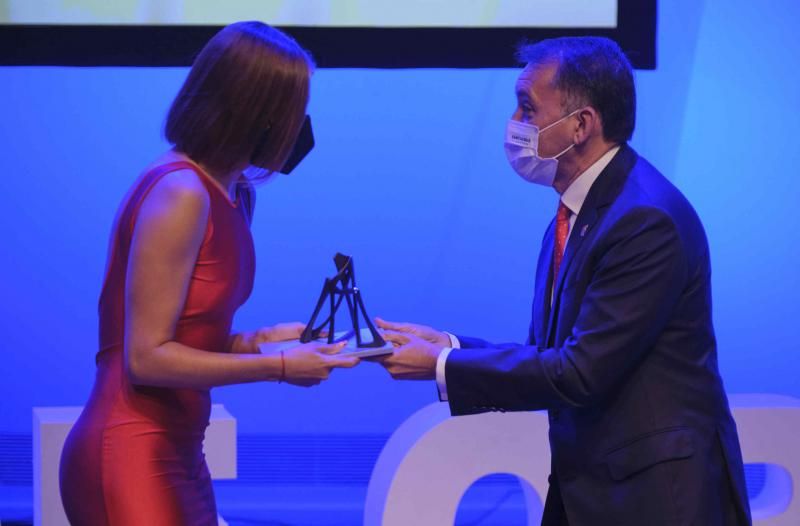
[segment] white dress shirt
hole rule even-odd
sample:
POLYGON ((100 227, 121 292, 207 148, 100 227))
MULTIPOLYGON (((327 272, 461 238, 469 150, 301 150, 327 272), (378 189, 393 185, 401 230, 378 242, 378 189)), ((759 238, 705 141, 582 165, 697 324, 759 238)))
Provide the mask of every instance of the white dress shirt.
MULTIPOLYGON (((569 227, 567 241, 572 233, 577 217, 593 184, 619 150, 621 146, 615 146, 601 157, 571 183, 561 196, 561 201, 570 210, 569 227)), ((450 339, 451 347, 444 349, 437 359, 436 370, 436 381, 439 392, 440 401, 448 401, 445 374, 445 366, 447 358, 454 349, 460 348, 460 343, 454 335, 446 333, 450 339)))

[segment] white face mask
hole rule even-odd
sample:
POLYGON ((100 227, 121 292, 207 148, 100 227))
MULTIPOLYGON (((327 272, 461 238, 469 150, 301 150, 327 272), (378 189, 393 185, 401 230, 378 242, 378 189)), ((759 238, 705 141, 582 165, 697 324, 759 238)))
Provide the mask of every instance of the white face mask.
POLYGON ((539 143, 539 135, 581 110, 576 110, 540 130, 537 126, 510 119, 507 125, 505 143, 505 151, 509 162, 518 175, 528 182, 539 184, 546 186, 552 186, 555 178, 558 162, 558 158, 575 146, 572 144, 554 157, 548 158, 542 158, 538 156, 539 143))

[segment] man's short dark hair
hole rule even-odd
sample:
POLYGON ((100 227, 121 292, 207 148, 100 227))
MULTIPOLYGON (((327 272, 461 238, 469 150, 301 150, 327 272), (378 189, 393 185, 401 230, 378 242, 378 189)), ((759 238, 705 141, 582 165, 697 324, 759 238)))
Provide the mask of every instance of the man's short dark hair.
POLYGON ((635 125, 636 101, 632 67, 629 61, 616 42, 604 37, 563 37, 532 43, 524 43, 517 49, 517 59, 524 64, 534 66, 553 64, 557 67, 553 80, 554 87, 564 94, 562 105, 566 111, 573 111, 584 105, 592 106, 601 115, 604 139, 622 144, 631 138, 635 125))

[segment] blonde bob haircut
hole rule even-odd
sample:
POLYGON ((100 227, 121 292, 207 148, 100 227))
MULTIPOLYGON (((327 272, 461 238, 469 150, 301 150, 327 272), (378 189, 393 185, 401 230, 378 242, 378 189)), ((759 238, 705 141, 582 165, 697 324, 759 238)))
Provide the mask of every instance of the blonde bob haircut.
POLYGON ((304 120, 309 94, 309 82, 314 66, 311 55, 299 46, 295 40, 279 30, 257 21, 233 23, 219 31, 204 47, 195 59, 187 78, 172 104, 165 123, 165 138, 179 151, 213 171, 227 172, 251 163, 273 172, 282 168, 291 152, 304 120))

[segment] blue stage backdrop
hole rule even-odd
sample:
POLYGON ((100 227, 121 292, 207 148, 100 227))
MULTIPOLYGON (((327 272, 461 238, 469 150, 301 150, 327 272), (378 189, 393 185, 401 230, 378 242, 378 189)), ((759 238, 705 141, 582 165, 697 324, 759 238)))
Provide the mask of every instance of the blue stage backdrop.
MULTIPOLYGON (((535 258, 544 228, 556 211, 556 193, 524 183, 507 166, 502 147, 504 126, 514 107, 515 70, 319 70, 313 78, 311 106, 318 146, 296 172, 260 187, 253 232, 257 249, 257 276, 254 294, 235 320, 239 329, 309 317, 336 250, 353 255, 369 313, 392 319, 425 322, 444 329, 503 341, 523 340, 528 324, 535 258)), ((659 3, 659 69, 637 73, 639 114, 633 145, 688 195, 706 225, 713 256, 715 313, 721 367, 729 392, 780 392, 800 397, 797 355, 798 233, 793 218, 800 196, 796 118, 800 109, 798 8, 792 0, 766 2, 677 0, 659 3)), ((96 307, 112 218, 122 196, 141 168, 167 146, 160 135, 165 113, 187 69, 88 69, 16 67, 0 69, 0 229, 3 247, 0 259, 0 351, 0 434, 30 434, 32 405, 82 405, 93 381, 97 326, 96 307)), ((330 382, 313 389, 267 384, 221 388, 213 393, 238 419, 241 433, 389 433, 414 411, 437 398, 433 383, 396 383, 375 364, 365 363, 355 370, 336 372, 330 382)))

